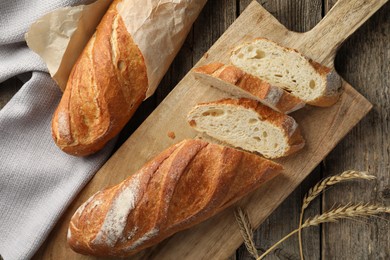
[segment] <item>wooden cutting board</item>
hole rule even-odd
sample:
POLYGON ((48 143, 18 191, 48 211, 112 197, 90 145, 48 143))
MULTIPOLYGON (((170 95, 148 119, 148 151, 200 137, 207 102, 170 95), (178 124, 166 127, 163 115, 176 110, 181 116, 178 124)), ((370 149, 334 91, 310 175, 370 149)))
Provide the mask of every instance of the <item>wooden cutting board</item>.
MULTIPOLYGON (((167 97, 122 146, 107 162, 78 196, 63 216, 35 257, 37 259, 96 259, 74 253, 67 245, 66 236, 69 220, 80 204, 97 191, 120 182, 141 167, 144 163, 169 146, 186 138, 194 138, 197 134, 188 125, 185 118, 187 113, 196 103, 220 99, 228 96, 218 90, 198 83, 189 72, 167 97), (167 132, 174 132, 177 137, 173 140, 168 137, 167 132)), ((331 108, 317 108, 308 106, 292 114, 299 124, 307 142, 305 148, 297 154, 278 161, 284 165, 285 169, 284 173, 238 203, 246 210, 253 226, 258 227, 267 217, 301 182, 324 158, 335 146, 368 112, 372 106, 369 102, 348 84, 344 82, 345 91, 339 101, 331 108)), ((283 26, 257 2, 253 1, 194 67, 214 61, 228 62, 230 50, 241 43, 249 41, 257 37, 266 37, 283 45, 297 49, 307 56, 325 65, 333 67, 333 60, 340 44, 388 0, 340 0, 321 22, 309 32, 297 33, 289 31, 283 26)), ((131 259, 145 258, 150 259, 227 259, 243 241, 233 215, 234 206, 213 218, 188 230, 179 233, 150 249, 145 250, 131 259)))

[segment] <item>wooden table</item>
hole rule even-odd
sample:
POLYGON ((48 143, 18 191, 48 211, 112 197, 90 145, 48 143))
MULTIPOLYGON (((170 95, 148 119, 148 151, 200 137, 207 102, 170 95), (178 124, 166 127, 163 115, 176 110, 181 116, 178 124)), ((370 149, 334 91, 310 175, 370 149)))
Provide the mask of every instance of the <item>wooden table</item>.
MULTIPOLYGON (((309 188, 322 178, 349 169, 365 170, 377 176, 377 180, 369 182, 359 182, 338 185, 325 193, 307 210, 307 216, 319 214, 335 204, 362 201, 390 205, 390 77, 390 3, 387 3, 350 38, 339 51, 335 62, 335 66, 340 75, 350 83, 374 105, 373 109, 344 139, 314 171, 279 207, 262 225, 255 233, 256 246, 261 249, 266 249, 285 235, 297 227, 302 198, 309 188)), ((245 8, 251 0, 237 0, 221 1, 209 0, 192 29, 185 43, 155 94, 142 105, 134 117, 122 132, 117 146, 124 142, 127 138, 153 110, 245 8)), ((390 259, 390 222, 386 216, 387 221, 379 218, 371 218, 362 222, 352 221, 342 221, 337 224, 330 224, 308 229, 303 232, 304 250, 307 259, 390 259)), ((315 26, 337 0, 302 0, 296 1, 274 0, 263 0, 259 2, 289 29, 303 32, 315 26)), ((298 240, 295 236, 281 245, 268 259, 299 259, 298 240)), ((18 79, 14 78, 0 84, 0 108, 4 106, 22 84, 18 79)), ((231 259, 251 259, 244 246, 241 246, 231 259)))

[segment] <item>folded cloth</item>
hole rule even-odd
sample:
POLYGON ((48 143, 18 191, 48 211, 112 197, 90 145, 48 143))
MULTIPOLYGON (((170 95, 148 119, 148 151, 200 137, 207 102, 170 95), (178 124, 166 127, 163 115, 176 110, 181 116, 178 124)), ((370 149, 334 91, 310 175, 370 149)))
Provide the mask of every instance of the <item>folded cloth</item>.
POLYGON ((46 238, 56 222, 75 196, 107 159, 113 147, 113 142, 100 152, 92 156, 81 158, 68 155, 59 150, 55 145, 52 139, 50 130, 51 118, 61 96, 61 92, 49 75, 45 65, 38 55, 29 50, 24 41, 24 35, 31 23, 44 14, 59 7, 80 4, 87 2, 82 0, 44 0, 32 2, 28 0, 1 0, 0 5, 0 82, 17 75, 28 72, 32 72, 32 76, 0 112, 0 254, 5 260, 14 259, 26 259, 31 258, 46 238))

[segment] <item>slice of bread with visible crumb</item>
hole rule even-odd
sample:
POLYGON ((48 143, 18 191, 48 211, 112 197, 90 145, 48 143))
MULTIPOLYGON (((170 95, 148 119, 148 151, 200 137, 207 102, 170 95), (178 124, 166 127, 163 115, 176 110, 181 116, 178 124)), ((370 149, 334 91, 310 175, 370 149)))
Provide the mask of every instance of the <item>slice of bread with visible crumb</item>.
POLYGON ((299 150, 304 147, 305 143, 295 120, 289 116, 275 111, 270 108, 250 99, 243 98, 239 99, 227 99, 206 103, 196 105, 188 114, 187 119, 190 125, 196 130, 233 146, 252 152, 257 152, 268 158, 277 158, 289 155, 299 150))
POLYGON ((287 114, 302 108, 305 104, 304 102, 281 88, 271 85, 267 82, 255 76, 251 75, 232 65, 225 65, 222 63, 212 63, 196 68, 193 71, 194 76, 203 83, 217 88, 239 98, 247 98, 254 99, 275 110, 287 114))
POLYGON ((294 49, 283 47, 272 41, 262 38, 238 47, 231 53, 231 62, 244 71, 267 81, 271 84, 282 88, 290 92, 307 103, 316 106, 328 106, 332 105, 338 100, 342 90, 342 84, 341 77, 332 69, 324 66, 307 58, 294 49))

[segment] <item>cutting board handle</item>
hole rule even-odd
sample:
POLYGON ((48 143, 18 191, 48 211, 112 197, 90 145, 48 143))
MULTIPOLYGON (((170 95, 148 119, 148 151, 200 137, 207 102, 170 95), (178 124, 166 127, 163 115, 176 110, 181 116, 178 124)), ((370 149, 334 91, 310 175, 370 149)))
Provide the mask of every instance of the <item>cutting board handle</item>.
POLYGON ((312 51, 308 55, 315 58, 325 65, 332 66, 336 52, 342 43, 354 32, 373 14, 383 5, 389 0, 339 0, 320 22, 311 30, 306 33, 308 37, 303 37, 308 40, 302 43, 305 49, 309 49, 312 51))

